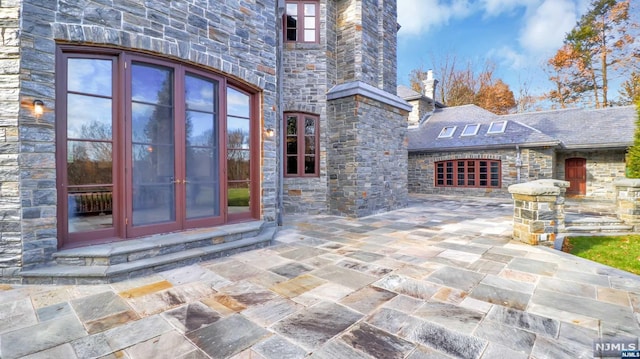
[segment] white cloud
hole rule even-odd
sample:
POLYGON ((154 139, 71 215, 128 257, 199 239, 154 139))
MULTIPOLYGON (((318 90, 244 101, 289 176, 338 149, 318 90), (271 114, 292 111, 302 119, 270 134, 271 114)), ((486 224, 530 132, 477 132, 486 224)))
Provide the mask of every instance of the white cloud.
POLYGON ((527 56, 523 55, 512 48, 508 46, 503 46, 497 49, 492 49, 487 55, 488 58, 491 58, 496 60, 500 66, 499 67, 504 69, 519 70, 523 69, 530 65, 527 56))
POLYGON ((545 0, 526 20, 525 25, 518 40, 521 47, 528 53, 543 56, 547 56, 554 51, 561 47, 566 33, 570 31, 575 25, 577 20, 577 11, 576 6, 572 0, 545 0))
POLYGON ((419 35, 427 32, 432 29, 448 24, 451 19, 457 18, 459 19, 464 18, 471 14, 471 5, 469 0, 456 0, 445 2, 438 0, 398 0, 397 8, 398 14, 398 22, 401 26, 399 36, 410 35, 419 35))
POLYGON ((480 0, 481 5, 485 12, 487 16, 496 16, 500 15, 504 13, 508 13, 519 7, 525 7, 528 9, 534 7, 540 3, 540 0, 480 0))

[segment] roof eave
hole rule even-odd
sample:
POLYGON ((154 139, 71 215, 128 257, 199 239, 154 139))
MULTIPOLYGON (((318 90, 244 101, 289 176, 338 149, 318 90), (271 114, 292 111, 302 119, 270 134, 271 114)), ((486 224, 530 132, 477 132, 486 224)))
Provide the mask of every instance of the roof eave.
POLYGON ((520 143, 502 144, 492 145, 488 145, 466 146, 463 147, 459 146, 451 147, 425 148, 415 149, 409 148, 408 151, 411 152, 457 152, 475 150, 481 149, 485 150, 500 149, 514 148, 517 146, 521 148, 546 147, 557 147, 560 143, 556 141, 548 141, 550 142, 520 143))
POLYGON ((628 143, 612 143, 590 144, 577 144, 567 145, 563 144, 562 149, 567 150, 578 150, 601 149, 626 149, 634 144, 630 142, 628 143))

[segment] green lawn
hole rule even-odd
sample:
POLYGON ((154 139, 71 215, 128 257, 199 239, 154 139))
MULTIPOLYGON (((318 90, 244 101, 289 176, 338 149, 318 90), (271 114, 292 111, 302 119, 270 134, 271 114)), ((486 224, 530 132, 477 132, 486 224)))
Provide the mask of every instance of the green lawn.
POLYGON ((228 191, 228 206, 249 206, 249 188, 229 188, 228 191))
POLYGON ((586 236, 565 238, 562 250, 577 256, 640 275, 640 235, 625 235, 623 236, 602 236, 588 237, 586 236))

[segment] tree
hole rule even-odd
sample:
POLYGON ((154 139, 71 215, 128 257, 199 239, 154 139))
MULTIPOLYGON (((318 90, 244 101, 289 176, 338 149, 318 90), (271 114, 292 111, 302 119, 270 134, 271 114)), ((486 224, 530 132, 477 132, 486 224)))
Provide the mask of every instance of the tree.
POLYGON ((622 105, 626 105, 640 101, 640 73, 633 71, 629 76, 627 80, 621 84, 620 93, 620 99, 619 103, 622 105))
POLYGON ((423 81, 427 79, 428 73, 428 71, 425 71, 422 65, 419 68, 411 70, 410 74, 409 75, 411 88, 415 91, 421 93, 423 92, 423 81))
POLYGON ((516 105, 516 104, 513 92, 509 88, 509 86, 499 79, 494 82, 490 82, 486 84, 482 84, 479 90, 476 94, 474 103, 483 108, 499 115, 508 114, 516 105))
POLYGON ((627 178, 640 178, 640 100, 635 102, 637 111, 638 117, 636 121, 636 127, 634 135, 634 144, 629 148, 627 156, 627 178))
POLYGON ((609 91, 609 82, 614 73, 624 71, 625 67, 630 61, 634 61, 633 50, 634 37, 631 32, 635 27, 629 16, 630 0, 593 0, 590 10, 582 16, 576 25, 565 37, 564 46, 547 62, 550 69, 550 79, 557 87, 548 94, 547 98, 565 107, 569 103, 573 103, 591 98, 591 104, 597 108, 610 106, 609 91))
MULTIPOLYGON (((447 106, 457 106, 469 104, 475 104, 497 114, 506 114, 516 107, 514 96, 508 85, 501 80, 494 78, 495 64, 489 61, 486 62, 481 70, 477 72, 471 62, 467 62, 463 68, 458 68, 456 57, 447 55, 445 59, 439 66, 439 75, 443 80, 439 80, 438 93, 443 101, 447 106)), ((422 81, 427 78, 428 71, 424 71, 422 67, 412 70, 410 74, 410 80, 413 90, 422 91, 422 81)))
POLYGON ((554 84, 554 88, 544 95, 551 101, 559 104, 561 108, 566 108, 568 105, 578 103, 582 98, 582 94, 588 89, 592 87, 590 80, 588 76, 584 76, 580 69, 586 66, 580 63, 581 59, 573 47, 565 44, 561 49, 559 49, 553 57, 547 61, 547 71, 550 81, 554 84))

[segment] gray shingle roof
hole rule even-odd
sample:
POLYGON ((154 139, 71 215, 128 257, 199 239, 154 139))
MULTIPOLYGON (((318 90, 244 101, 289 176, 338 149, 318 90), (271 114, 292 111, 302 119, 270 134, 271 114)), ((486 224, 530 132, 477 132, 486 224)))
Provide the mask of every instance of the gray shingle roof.
POLYGON ((520 122, 538 129, 544 133, 560 140, 562 147, 567 149, 615 147, 629 147, 633 142, 633 137, 637 115, 635 106, 625 106, 600 109, 570 109, 551 111, 526 113, 502 116, 506 119, 520 122))
POLYGON ((573 109, 538 112, 498 116, 475 105, 466 105, 435 110, 427 121, 417 128, 409 130, 409 151, 423 151, 466 150, 477 148, 503 148, 517 145, 521 147, 558 146, 567 149, 594 148, 624 148, 632 144, 637 115, 634 106, 616 107, 595 110, 573 109), (487 134, 491 122, 507 120, 507 126, 504 133, 487 134), (478 133, 474 136, 460 136, 465 126, 470 124, 481 124, 478 133), (437 138, 445 126, 457 126, 454 135, 450 138, 437 138))
POLYGON ((504 133, 487 134, 491 122, 504 121, 506 116, 498 116, 475 105, 463 105, 465 106, 450 107, 436 110, 430 118, 418 128, 408 130, 410 151, 438 151, 483 148, 499 148, 521 146, 525 147, 542 146, 555 146, 559 142, 554 138, 549 136, 534 128, 508 120, 504 133), (480 124, 479 129, 476 135, 470 136, 461 136, 465 126, 472 124, 480 124), (445 126, 457 126, 453 136, 449 138, 437 138, 445 126))
POLYGON ((398 85, 397 88, 397 96, 402 98, 407 101, 409 100, 420 99, 423 95, 420 93, 406 86, 402 85, 398 85))

